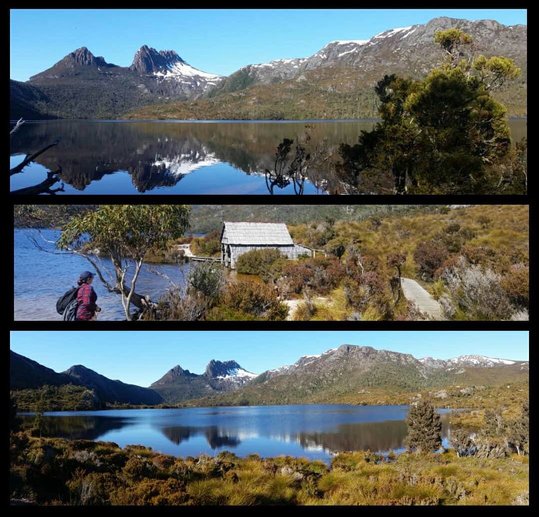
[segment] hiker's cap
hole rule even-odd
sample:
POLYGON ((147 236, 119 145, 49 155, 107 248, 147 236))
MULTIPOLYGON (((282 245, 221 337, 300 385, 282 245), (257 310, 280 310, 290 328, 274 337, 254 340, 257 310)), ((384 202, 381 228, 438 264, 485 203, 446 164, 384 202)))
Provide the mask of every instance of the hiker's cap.
POLYGON ((85 271, 80 274, 80 280, 86 280, 94 277, 94 274, 92 272, 88 271, 85 271))

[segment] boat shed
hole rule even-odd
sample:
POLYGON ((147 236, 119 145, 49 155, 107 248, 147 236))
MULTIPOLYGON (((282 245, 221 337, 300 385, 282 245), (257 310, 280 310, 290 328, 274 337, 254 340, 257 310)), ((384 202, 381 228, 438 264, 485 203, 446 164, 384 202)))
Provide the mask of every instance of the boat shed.
POLYGON ((238 258, 245 253, 257 249, 277 249, 283 255, 289 259, 296 259, 303 255, 312 256, 313 252, 309 249, 294 243, 285 223, 262 223, 240 222, 224 222, 221 234, 221 261, 227 267, 235 269, 238 258))

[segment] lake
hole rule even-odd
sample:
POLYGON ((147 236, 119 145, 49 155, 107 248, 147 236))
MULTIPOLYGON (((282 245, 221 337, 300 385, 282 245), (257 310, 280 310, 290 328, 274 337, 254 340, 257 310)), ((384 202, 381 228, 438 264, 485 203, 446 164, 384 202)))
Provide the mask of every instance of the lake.
MULTIPOLYGON (((11 191, 39 184, 45 179, 47 171, 62 167, 63 194, 206 194, 210 195, 231 194, 322 194, 335 191, 340 186, 327 163, 316 165, 317 149, 330 149, 336 151, 340 143, 355 144, 362 130, 371 130, 374 121, 263 121, 205 121, 196 122, 174 121, 82 121, 60 120, 28 122, 11 137, 11 168, 21 162, 25 154, 33 153, 59 139, 59 144, 40 156, 21 173, 10 176, 11 191), (297 140, 308 134, 312 158, 307 180, 302 185, 292 182, 281 182, 266 176, 265 170, 275 170, 275 155, 277 146, 286 138, 297 140)), ((526 135, 526 120, 510 120, 513 138, 519 140, 526 135)))
MULTIPOLYGON (((56 301, 65 291, 74 286, 81 272, 93 269, 88 262, 80 256, 68 254, 58 254, 52 241, 57 241, 61 232, 54 230, 16 229, 14 233, 14 314, 15 320, 59 320, 63 319, 55 310, 56 301), (38 249, 31 240, 32 237, 51 254, 38 249)), ((180 287, 184 285, 190 267, 189 263, 178 265, 144 265, 137 283, 137 293, 149 294, 155 302, 171 285, 170 280, 180 287)), ((125 320, 119 295, 108 292, 100 281, 96 278, 92 284, 98 296, 98 305, 103 309, 98 315, 99 320, 125 320)), ((102 259, 99 261, 112 278, 112 267, 108 259, 102 259)))
MULTIPOLYGON (((45 413, 43 435, 76 439, 85 439, 114 442, 123 447, 132 444, 143 445, 159 452, 176 456, 197 456, 201 454, 215 455, 227 449, 241 457, 257 453, 264 458, 285 455, 328 461, 335 452, 363 450, 378 451, 402 451, 407 428, 404 421, 409 406, 299 405, 281 406, 220 407, 204 408, 117 410, 45 413)), ((449 410, 442 409, 443 437, 447 436, 449 410)), ((34 416, 22 416, 29 425, 34 416)))

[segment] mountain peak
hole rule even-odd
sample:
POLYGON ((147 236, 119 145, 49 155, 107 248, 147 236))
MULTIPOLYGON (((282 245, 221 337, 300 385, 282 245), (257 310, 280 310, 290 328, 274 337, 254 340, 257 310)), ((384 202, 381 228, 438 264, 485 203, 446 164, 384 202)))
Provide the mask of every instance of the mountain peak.
POLYGON ((175 51, 171 50, 158 51, 154 48, 144 44, 136 53, 134 57, 133 62, 129 69, 144 74, 149 74, 166 71, 172 66, 177 63, 185 63, 175 51))
POLYGON ((372 347, 368 346, 355 345, 349 344, 342 344, 335 350, 341 354, 345 353, 358 352, 367 353, 378 352, 377 350, 372 347))
POLYGON ((63 61, 66 62, 70 62, 74 65, 85 66, 103 66, 107 65, 107 64, 103 57, 97 57, 86 47, 81 47, 72 52, 65 57, 63 61))
POLYGON ((74 365, 64 372, 65 374, 70 375, 75 375, 83 373, 87 374, 88 373, 97 374, 96 372, 88 368, 83 365, 77 364, 79 365, 74 365))
POLYGON ((184 370, 180 365, 177 365, 171 369, 162 377, 151 385, 151 387, 168 385, 176 383, 180 379, 195 377, 197 375, 192 373, 188 370, 184 370))
POLYGON ((166 59, 172 61, 183 61, 176 51, 172 50, 163 50, 158 53, 166 59))
POLYGON ((211 360, 208 364, 205 371, 205 375, 208 377, 213 378, 230 376, 234 376, 239 370, 243 370, 237 362, 233 360, 225 361, 211 360))

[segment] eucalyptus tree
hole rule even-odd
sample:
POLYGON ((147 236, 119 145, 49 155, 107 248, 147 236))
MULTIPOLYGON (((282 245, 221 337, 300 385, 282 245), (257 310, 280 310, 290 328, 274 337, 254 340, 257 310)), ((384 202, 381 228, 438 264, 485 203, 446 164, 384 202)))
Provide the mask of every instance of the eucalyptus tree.
POLYGON ((100 205, 95 210, 73 216, 63 228, 57 244, 58 249, 69 251, 83 257, 91 263, 101 281, 109 291, 120 294, 125 316, 128 321, 133 320, 132 304, 142 311, 148 308, 148 298, 137 294, 135 289, 146 255, 152 250, 165 248, 169 241, 183 236, 189 225, 189 207, 182 205, 100 205), (99 264, 96 253, 110 258, 115 274, 110 278, 99 264), (127 281, 127 274, 132 271, 131 279, 127 281))

